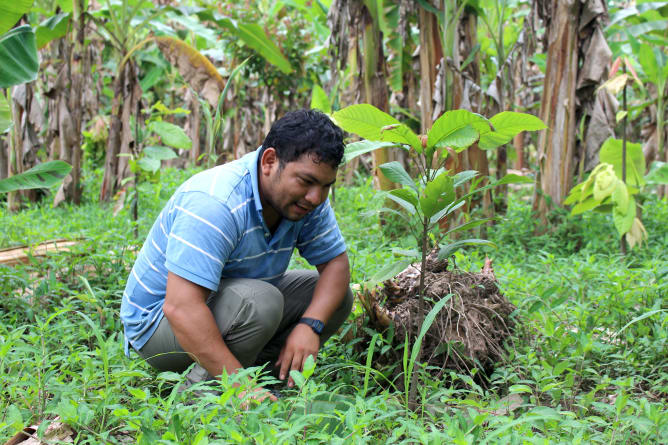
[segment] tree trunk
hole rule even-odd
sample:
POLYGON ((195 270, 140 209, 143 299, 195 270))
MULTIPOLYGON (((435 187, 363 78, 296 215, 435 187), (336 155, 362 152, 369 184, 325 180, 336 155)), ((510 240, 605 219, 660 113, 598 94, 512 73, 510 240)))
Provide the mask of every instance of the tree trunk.
MULTIPOLYGON (((364 61, 362 70, 364 83, 365 98, 366 102, 384 111, 389 113, 389 106, 385 68, 385 59, 383 51, 383 41, 381 32, 368 9, 363 7, 363 29, 364 61)), ((374 166, 374 184, 378 190, 391 190, 395 186, 377 167, 390 161, 388 148, 375 150, 372 154, 374 166)))
MULTIPOLYGON (((420 46, 419 58, 420 62, 420 104, 421 126, 421 133, 426 134, 431 127, 435 118, 439 117, 434 115, 434 100, 437 76, 438 76, 438 66, 443 57, 443 51, 440 30, 437 18, 434 14, 421 7, 418 11, 420 46)), ((441 108, 439 115, 444 111, 441 108)))
POLYGON ((127 155, 131 153, 130 144, 134 138, 129 118, 133 115, 137 102, 141 99, 141 89, 138 82, 136 68, 132 60, 128 60, 115 80, 114 85, 114 95, 112 106, 111 121, 105 161, 105 169, 100 194, 100 201, 108 201, 119 188, 122 180, 128 176, 128 157, 118 155, 127 155))
MULTIPOLYGON (((538 143, 538 158, 540 169, 540 187, 545 195, 549 196, 553 204, 560 206, 571 187, 574 168, 574 158, 576 123, 576 91, 578 68, 578 29, 580 10, 580 0, 542 0, 543 6, 552 12, 542 16, 548 26, 546 31, 548 42, 547 61, 540 116, 548 128, 540 133, 538 143)), ((544 197, 540 200, 539 209, 541 216, 544 220, 550 206, 544 197)))

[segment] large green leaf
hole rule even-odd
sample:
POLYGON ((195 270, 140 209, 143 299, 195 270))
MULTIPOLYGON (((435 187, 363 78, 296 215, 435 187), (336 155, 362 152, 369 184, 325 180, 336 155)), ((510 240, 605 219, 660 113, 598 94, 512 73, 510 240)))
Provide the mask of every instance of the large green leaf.
POLYGON ((166 160, 173 159, 178 157, 177 155, 171 148, 163 146, 147 146, 142 150, 147 157, 158 160, 166 160))
POLYGON ((612 210, 614 224, 620 238, 631 229, 634 220, 636 216, 636 203, 633 196, 629 196, 627 207, 613 206, 613 212, 612 210))
POLYGON ((403 188, 399 189, 394 189, 389 192, 389 198, 396 202, 400 205, 411 215, 415 214, 418 204, 417 197, 414 193, 407 189, 403 188))
POLYGON ((13 28, 23 15, 30 11, 34 0, 4 0, 0 2, 0 35, 1 35, 13 28))
POLYGON ((36 79, 39 66, 38 59, 35 35, 32 29, 29 25, 24 25, 13 29, 0 37, 0 80, 0 88, 5 88, 31 81, 36 79))
MULTIPOLYGON (((475 130, 476 134, 489 128, 487 119, 480 115, 463 109, 447 111, 439 117, 428 132, 428 137, 427 146, 431 148, 439 146, 448 145, 459 147, 468 140, 470 140, 473 134, 470 130, 475 130), (459 143, 456 145, 451 142, 459 143), (463 130, 468 127, 469 129, 463 130)), ((471 143, 475 142, 474 139, 471 143)))
POLYGON ((668 163, 656 161, 651 164, 650 171, 645 177, 646 182, 653 185, 662 184, 668 184, 668 163))
POLYGON ((331 103, 326 93, 323 88, 319 84, 315 84, 312 90, 310 108, 319 110, 327 114, 331 114, 331 103))
POLYGON ((537 117, 529 114, 508 111, 504 111, 493 116, 490 121, 494 129, 486 133, 481 130, 479 146, 483 149, 491 149, 496 148, 511 141, 513 137, 523 131, 533 131, 545 129, 546 125, 537 117))
POLYGON ((445 146, 454 148, 456 152, 462 151, 470 146, 479 139, 479 133, 472 126, 468 125, 457 130, 439 141, 435 146, 436 148, 445 147, 445 146))
POLYGON ((191 140, 182 128, 168 122, 160 121, 155 121, 151 123, 151 130, 161 137, 162 143, 174 148, 181 149, 190 149, 192 145, 192 141, 191 140))
POLYGON ((454 189, 454 181, 452 176, 450 176, 448 171, 444 171, 432 181, 428 182, 425 187, 423 196, 420 199, 420 206, 426 218, 430 218, 435 214, 443 209, 454 201, 456 197, 454 189))
POLYGON ((23 190, 39 188, 48 188, 62 181, 71 170, 71 166, 65 162, 58 160, 40 164, 23 173, 9 177, 0 181, 0 193, 4 193, 19 190, 23 190))
POLYGON ((348 132, 356 134, 363 138, 374 141, 386 141, 409 145, 416 149, 417 151, 421 152, 421 143, 417 135, 405 125, 400 123, 397 119, 369 104, 355 104, 333 113, 332 117, 337 124, 343 129, 348 132))
POLYGON ((3 92, 0 90, 0 135, 1 135, 8 131, 11 127, 12 123, 11 110, 8 102, 3 92))
MULTIPOLYGON (((626 142, 626 183, 631 185, 640 186, 644 185, 645 160, 641 144, 626 142)), ((599 159, 601 163, 607 163, 612 165, 618 178, 622 179, 622 140, 610 137, 604 142, 599 153, 599 159)))
POLYGON ((344 157, 344 163, 346 163, 358 156, 378 149, 391 146, 395 146, 396 144, 391 142, 373 141, 368 140, 364 140, 348 144, 345 146, 344 157))
POLYGON ((281 52, 279 48, 266 34, 263 28, 259 25, 255 23, 242 23, 237 25, 236 30, 237 35, 250 47, 259 53, 261 56, 287 74, 291 73, 294 70, 290 63, 281 52))
POLYGON ((49 18, 42 22, 35 28, 36 40, 38 49, 41 49, 54 40, 65 36, 69 28, 71 13, 59 13, 49 18))
POLYGON ((405 259, 392 263, 388 264, 383 267, 379 270, 370 278, 369 283, 376 283, 384 281, 388 279, 392 278, 402 271, 412 263, 413 259, 405 259))
POLYGON ((522 184, 535 183, 535 179, 531 178, 531 177, 514 174, 507 174, 497 182, 495 182, 495 185, 514 184, 522 184))
POLYGON ((137 161, 137 165, 143 170, 153 173, 157 172, 160 168, 161 164, 161 160, 147 157, 143 157, 137 161))
POLYGON ((571 211, 571 215, 577 215, 593 209, 598 207, 601 203, 601 201, 591 197, 586 199, 585 199, 575 205, 571 211))
POLYGON ((379 166, 380 169, 383 173, 390 181, 408 186, 414 189, 417 189, 413 179, 410 176, 405 170, 401 163, 395 161, 391 161, 393 162, 386 163, 379 166))

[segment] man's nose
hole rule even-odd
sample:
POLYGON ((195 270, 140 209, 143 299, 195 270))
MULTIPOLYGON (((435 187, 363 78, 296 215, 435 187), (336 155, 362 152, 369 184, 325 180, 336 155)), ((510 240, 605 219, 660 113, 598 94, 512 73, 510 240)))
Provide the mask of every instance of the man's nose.
POLYGON ((321 204, 323 200, 322 198, 323 194, 322 188, 317 186, 315 187, 311 187, 309 188, 305 197, 305 200, 314 207, 315 207, 321 204))

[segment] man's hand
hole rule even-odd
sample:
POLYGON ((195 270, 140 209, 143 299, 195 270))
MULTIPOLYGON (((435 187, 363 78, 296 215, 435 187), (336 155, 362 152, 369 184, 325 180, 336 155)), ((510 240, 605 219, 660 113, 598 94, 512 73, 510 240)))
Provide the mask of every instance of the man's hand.
MULTIPOLYGON (((320 337, 308 326, 299 322, 291 332, 282 348, 275 366, 280 366, 279 379, 284 380, 291 370, 301 371, 305 361, 310 354, 315 359, 317 355, 320 345, 320 337)), ((291 387, 294 385, 292 378, 288 378, 288 386, 291 387)))
POLYGON ((243 391, 237 395, 240 399, 244 399, 250 392, 249 399, 242 403, 242 409, 247 410, 250 406, 250 402, 252 401, 260 403, 268 397, 272 402, 276 402, 278 400, 276 396, 271 393, 261 386, 258 386, 251 389, 243 391))

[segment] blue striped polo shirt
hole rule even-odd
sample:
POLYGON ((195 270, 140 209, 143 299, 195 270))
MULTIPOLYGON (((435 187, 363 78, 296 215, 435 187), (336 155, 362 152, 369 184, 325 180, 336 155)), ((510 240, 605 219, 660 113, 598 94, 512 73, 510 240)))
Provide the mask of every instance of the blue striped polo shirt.
POLYGON ((213 291, 217 290, 222 278, 251 278, 276 283, 286 271, 294 248, 313 266, 325 263, 344 252, 346 247, 328 199, 299 221, 282 220, 272 236, 264 221, 258 186, 257 165, 260 148, 235 161, 196 174, 179 187, 156 219, 130 273, 122 299, 120 316, 125 328, 125 349, 128 354, 130 344, 136 349, 141 349, 157 328, 164 315, 162 309, 165 297, 168 271, 213 291))

